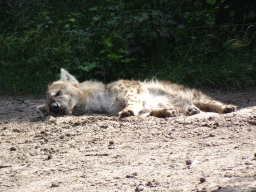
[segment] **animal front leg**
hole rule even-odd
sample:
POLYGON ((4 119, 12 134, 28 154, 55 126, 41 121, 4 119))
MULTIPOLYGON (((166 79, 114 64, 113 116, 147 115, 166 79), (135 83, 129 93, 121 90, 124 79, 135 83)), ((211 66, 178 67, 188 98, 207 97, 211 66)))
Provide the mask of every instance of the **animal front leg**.
POLYGON ((119 116, 120 118, 132 116, 137 116, 142 109, 142 106, 137 104, 128 104, 120 113, 119 111, 119 116))
POLYGON ((186 109, 185 114, 186 115, 190 116, 193 115, 200 113, 200 110, 195 106, 190 106, 186 109))
POLYGON ((174 109, 170 109, 162 108, 160 109, 156 109, 151 111, 149 115, 150 116, 158 117, 161 118, 172 117, 176 117, 177 115, 176 111, 174 109))

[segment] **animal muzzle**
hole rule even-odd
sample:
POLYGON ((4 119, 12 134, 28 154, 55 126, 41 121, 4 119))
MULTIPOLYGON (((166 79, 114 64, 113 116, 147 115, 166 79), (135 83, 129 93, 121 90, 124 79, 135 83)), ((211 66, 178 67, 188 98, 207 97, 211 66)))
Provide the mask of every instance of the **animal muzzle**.
POLYGON ((52 103, 50 109, 52 112, 58 114, 60 110, 60 107, 58 103, 52 103))

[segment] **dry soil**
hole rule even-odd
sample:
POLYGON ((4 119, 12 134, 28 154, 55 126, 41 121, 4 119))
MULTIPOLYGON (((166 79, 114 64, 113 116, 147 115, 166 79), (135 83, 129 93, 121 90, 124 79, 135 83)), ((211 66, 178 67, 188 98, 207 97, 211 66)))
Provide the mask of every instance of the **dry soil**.
POLYGON ((133 117, 123 118, 102 116, 56 117, 41 118, 36 109, 37 105, 44 103, 44 99, 36 99, 32 97, 0 98, 0 191, 9 192, 86 191, 118 191, 122 192, 131 191, 181 191, 248 192, 256 191, 256 91, 252 88, 247 90, 233 92, 215 91, 207 91, 211 96, 222 101, 240 106, 237 111, 229 114, 203 113, 189 117, 183 116, 166 118, 144 117, 133 117))

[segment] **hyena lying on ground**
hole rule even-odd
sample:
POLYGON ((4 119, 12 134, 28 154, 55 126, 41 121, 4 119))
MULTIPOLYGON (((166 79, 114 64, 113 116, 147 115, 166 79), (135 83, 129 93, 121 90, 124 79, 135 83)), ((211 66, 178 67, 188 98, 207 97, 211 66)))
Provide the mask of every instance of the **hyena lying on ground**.
POLYGON ((169 82, 157 81, 146 81, 142 82, 133 80, 119 80, 106 85, 100 82, 87 81, 80 83, 70 74, 65 70, 61 68, 61 76, 60 80, 52 83, 48 88, 46 101, 46 105, 38 106, 38 109, 42 115, 52 115, 56 116, 65 115, 103 114, 112 115, 119 115, 119 117, 138 116, 136 115, 148 114, 157 117, 173 117, 180 113, 191 115, 199 113, 200 111, 223 113, 227 113, 235 111, 237 106, 224 104, 219 101, 215 100, 199 91, 194 89, 189 89, 183 86, 169 82))

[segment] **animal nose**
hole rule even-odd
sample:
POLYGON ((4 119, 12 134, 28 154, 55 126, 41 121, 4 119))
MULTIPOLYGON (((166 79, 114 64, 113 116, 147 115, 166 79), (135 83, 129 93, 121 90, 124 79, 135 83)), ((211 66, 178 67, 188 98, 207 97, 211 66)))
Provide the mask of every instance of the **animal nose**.
POLYGON ((52 103, 51 106, 51 111, 55 113, 58 113, 59 109, 59 107, 58 103, 52 103))

